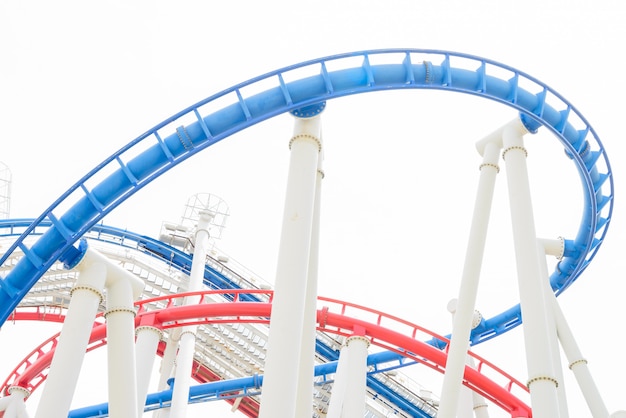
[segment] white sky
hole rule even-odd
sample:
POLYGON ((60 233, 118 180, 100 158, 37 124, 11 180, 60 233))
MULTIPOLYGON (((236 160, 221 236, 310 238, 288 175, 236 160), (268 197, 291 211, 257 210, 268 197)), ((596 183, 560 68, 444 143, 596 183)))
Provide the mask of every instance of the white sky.
MULTIPOLYGON (((140 134, 180 110, 227 87, 272 70, 309 59, 356 50, 405 47, 450 50, 489 58, 526 72, 554 88, 579 109, 597 131, 606 148, 613 168, 617 194, 613 221, 604 245, 584 275, 559 300, 610 411, 625 408, 622 383, 626 368, 621 359, 625 339, 620 242, 626 216, 620 203, 625 153, 620 141, 622 120, 620 97, 626 97, 621 54, 626 36, 623 8, 617 0, 607 1, 381 1, 254 2, 150 1, 123 2, 21 1, 0 1, 0 160, 13 170, 12 218, 34 217, 96 164, 140 134)), ((457 296, 480 162, 473 143, 516 116, 514 110, 476 98, 440 92, 409 91, 361 95, 329 102, 322 121, 325 146, 320 284, 320 295, 348 300, 385 311, 445 334, 451 329, 446 303, 457 296)), ((271 282, 275 269, 292 119, 285 114, 224 141, 170 171, 116 209, 104 222, 155 237, 163 220, 178 221, 187 198, 195 193, 212 192, 227 201, 232 212, 219 247, 271 282)), ((578 176, 556 140, 545 132, 527 138, 538 235, 546 238, 573 237, 579 223, 581 202, 578 176)), ((500 177, 477 308, 488 318, 511 306, 517 299, 504 176, 500 177)), ((475 349, 522 381, 526 381, 520 328, 475 349)), ((2 378, 36 343, 11 344, 0 333, 2 378)), ((574 382, 570 381, 571 416, 588 416, 574 382)))

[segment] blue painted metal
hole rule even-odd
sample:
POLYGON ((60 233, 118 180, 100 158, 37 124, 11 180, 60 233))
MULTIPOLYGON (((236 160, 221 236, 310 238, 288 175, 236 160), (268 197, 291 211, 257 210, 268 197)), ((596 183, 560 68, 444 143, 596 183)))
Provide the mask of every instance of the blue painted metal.
MULTIPOLYGON (((88 233, 88 238, 113 244, 143 252, 157 258, 162 262, 189 275, 193 256, 155 239, 134 233, 127 230, 101 224, 96 224, 88 233)), ((404 410, 414 411, 415 416, 422 416, 423 411, 411 404, 393 391, 368 375, 367 382, 368 386, 374 386, 385 393, 386 398, 393 404, 404 410)), ((204 284, 210 288, 219 289, 240 289, 241 287, 217 270, 205 264, 204 284)), ((340 353, 321 341, 315 340, 316 353, 330 362, 325 365, 318 366, 319 374, 329 374, 334 373, 340 353)), ((19 236, 22 230, 27 230, 32 223, 32 219, 9 219, 0 221, 0 237, 19 236)), ((375 366, 379 364, 397 361, 403 363, 395 368, 412 364, 399 354, 389 351, 368 356, 368 365, 375 366)), ((68 261, 70 267, 76 264, 86 251, 87 245, 83 238, 80 245, 80 251, 68 261)), ((90 413, 89 417, 106 416, 105 410, 101 409, 104 405, 98 405, 84 409, 90 413), (105 415, 99 415, 102 411, 105 415)), ((31 230, 31 235, 42 235, 44 230, 53 226, 52 222, 45 220, 39 224, 38 229, 31 230)), ((259 298, 254 295, 243 294, 239 296, 242 301, 259 302, 259 298)), ((213 388, 208 386, 205 396, 218 396, 220 392, 213 388)), ((202 394, 201 389, 191 389, 197 392, 199 398, 202 394)), ((376 372, 385 371, 376 368, 376 372)))
MULTIPOLYGON (((518 110, 531 131, 543 126, 555 135, 577 167, 584 192, 584 208, 578 233, 571 241, 576 248, 560 261, 550 280, 555 293, 559 294, 570 286, 586 268, 597 252, 606 234, 613 210, 613 177, 605 150, 594 130, 576 108, 548 86, 518 70, 490 60, 469 55, 436 50, 394 49, 348 53, 309 61, 274 71, 229 88, 187 108, 146 132, 106 159, 74 185, 38 217, 28 229, 33 229, 46 219, 55 224, 29 249, 22 242, 30 231, 26 230, 0 259, 2 265, 17 247, 27 254, 0 282, 0 325, 4 322, 22 298, 48 268, 60 257, 87 231, 113 209, 157 177, 199 152, 239 131, 280 114, 297 110, 343 96, 393 89, 438 89, 474 95, 499 102, 518 110), (274 80, 276 86, 248 98, 242 94, 243 87, 274 80), (316 68, 319 74, 286 83, 286 74, 304 67, 316 68), (202 106, 219 98, 230 98, 232 103, 210 114, 202 115, 202 106), (351 66, 354 57, 362 57, 362 65, 328 71, 329 62, 340 68, 347 60, 351 66), (176 125, 178 119, 193 114, 197 121, 183 127, 176 125), (97 174, 106 178, 90 189, 86 182, 97 174), (381 57, 396 59, 397 63, 372 64, 373 59, 381 57), (61 203, 70 208, 60 218, 54 212, 61 203), (491 73, 491 69, 511 74, 507 80, 491 73), (540 92, 534 93, 523 88, 521 84, 534 86, 540 92), (135 156, 134 149, 140 144, 144 151, 135 156), (456 60, 462 60, 464 67, 455 67, 456 60), (476 70, 467 69, 467 63, 474 63, 476 70), (163 138, 162 132, 173 132, 163 138), (155 144, 146 147, 144 141, 155 144)), ((474 345, 521 324, 519 305, 485 321, 482 334, 473 333, 472 338, 474 345)))
POLYGON ((301 118, 308 118, 316 116, 322 113, 326 106, 326 101, 317 103, 297 109, 291 111, 290 113, 294 116, 301 118))
MULTIPOLYGON (((189 274, 191 269, 192 255, 150 237, 134 233, 127 230, 101 224, 97 224, 87 233, 89 238, 133 249, 157 258, 162 262, 184 273, 189 274)), ((242 289, 239 285, 226 275, 207 264, 205 268, 203 283, 211 289, 242 289)), ((0 221, 0 237, 16 236, 29 227, 33 221, 32 219, 9 219, 0 221)), ((85 240, 81 238, 78 250, 72 247, 58 259, 63 262, 65 268, 73 268, 80 260, 88 248, 85 240)), ((54 226, 51 222, 44 220, 39 225, 38 230, 32 230, 30 235, 42 235, 44 230, 54 226)), ((259 298, 252 294, 241 294, 241 301, 260 302, 259 298)))
MULTIPOLYGON (((259 395, 264 375, 255 374, 247 377, 217 381, 195 385, 190 388, 189 403, 195 403, 227 399, 237 397, 259 395), (229 393, 238 393, 237 395, 223 396, 229 393)), ((368 386, 389 400, 395 400, 394 404, 401 410, 410 414, 410 416, 417 417, 431 418, 431 416, 408 401, 401 398, 378 380, 371 378, 371 372, 368 381, 368 386)), ((75 409, 69 412, 68 418, 91 418, 108 416, 108 403, 101 404, 75 409)), ((166 390, 148 395, 144 411, 159 409, 170 405, 173 390, 173 386, 166 390)), ((336 361, 315 366, 314 375, 319 376, 336 373, 338 362, 336 361)), ((376 365, 392 361, 389 351, 368 355, 368 365, 376 365)))

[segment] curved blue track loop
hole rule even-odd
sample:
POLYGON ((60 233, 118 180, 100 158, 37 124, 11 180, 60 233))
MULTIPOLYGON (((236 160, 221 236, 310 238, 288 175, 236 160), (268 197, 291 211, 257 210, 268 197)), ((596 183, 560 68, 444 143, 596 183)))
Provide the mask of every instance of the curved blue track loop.
MULTIPOLYGON (((348 53, 309 61, 268 73, 220 92, 180 112, 140 136, 102 162, 54 202, 15 242, 0 260, 1 266, 18 247, 26 254, 0 282, 0 325, 4 322, 22 298, 48 268, 58 259, 71 260, 78 256, 73 244, 94 225, 118 205, 159 176, 198 152, 235 133, 274 116, 347 95, 394 89, 433 89, 453 91, 479 96, 502 103, 518 110, 525 125, 532 132, 543 126, 553 132, 577 167, 582 181, 585 203, 577 236, 566 241, 565 255, 550 278, 553 289, 558 294, 567 288, 584 270, 595 255, 603 240, 610 222, 613 206, 613 179, 606 153, 594 130, 576 108, 545 84, 515 69, 493 61, 469 55, 443 51, 411 49, 392 49, 348 53), (46 218, 54 225, 29 248, 24 245, 24 238, 46 218), (261 84, 273 82, 275 87, 247 96, 246 92, 261 84), (204 113, 204 109, 219 102, 228 104, 212 112, 204 113), (300 75, 304 69, 311 75, 290 81, 296 72, 300 75), (60 217, 54 213, 61 207, 70 207, 60 217), (354 67, 355 58, 362 63, 354 67), (180 121, 191 119, 185 126, 180 121)), ((485 321, 472 333, 472 342, 476 344, 508 330, 522 323, 519 306, 514 307, 485 321)))

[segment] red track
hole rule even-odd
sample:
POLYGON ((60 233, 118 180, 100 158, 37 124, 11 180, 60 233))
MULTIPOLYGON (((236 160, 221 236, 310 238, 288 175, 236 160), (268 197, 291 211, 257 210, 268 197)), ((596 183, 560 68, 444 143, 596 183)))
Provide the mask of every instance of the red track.
MULTIPOLYGON (((173 295, 144 300, 137 303, 136 325, 150 325, 164 329, 174 328, 184 325, 218 323, 270 323, 272 291, 256 290, 217 290, 173 295), (202 297, 199 304, 184 306, 174 306, 176 300, 198 294, 205 296, 218 294, 231 296, 233 300, 217 303, 202 297), (242 294, 254 294, 267 297, 271 302, 244 302, 238 297, 242 294), (150 309, 155 302, 167 305, 162 309, 150 309)), ((321 297, 317 299, 325 305, 317 311, 317 330, 347 336, 357 333, 368 336, 373 344, 398 353, 442 373, 445 369, 447 353, 423 341, 433 339, 448 340, 419 326, 387 314, 351 303, 321 297)), ((532 417, 531 408, 516 396, 513 391, 525 394, 529 391, 523 384, 484 359, 470 352, 476 364, 476 368, 465 367, 464 384, 516 417, 532 417)), ((45 380, 58 340, 58 334, 47 340, 34 350, 19 364, 5 381, 0 389, 5 395, 10 386, 21 386, 32 392, 45 380)), ((31 320, 63 322, 65 314, 60 310, 18 308, 12 315, 12 320, 31 320)), ((88 351, 106 345, 106 325, 98 316, 91 334, 88 351)), ((219 380, 220 376, 200 364, 195 364, 193 378, 201 383, 219 380)), ((244 398, 239 407, 239 411, 250 417, 258 416, 258 403, 250 398, 244 398)), ((159 355, 163 354, 164 342, 159 347, 159 355)))

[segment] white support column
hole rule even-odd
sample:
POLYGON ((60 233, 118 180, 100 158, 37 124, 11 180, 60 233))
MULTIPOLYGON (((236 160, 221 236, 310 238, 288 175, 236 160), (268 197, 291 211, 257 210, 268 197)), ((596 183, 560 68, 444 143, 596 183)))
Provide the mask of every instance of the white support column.
POLYGON ((88 249, 83 258, 77 267, 79 274, 77 281, 71 292, 71 297, 67 312, 51 364, 49 373, 35 414, 35 418, 64 417, 68 414, 92 330, 95 317, 99 306, 103 299, 102 291, 106 281, 107 268, 103 260, 88 249))
POLYGON ((529 378, 528 385, 530 392, 534 418, 552 418, 560 416, 557 391, 558 381, 554 373, 552 341, 550 335, 547 307, 543 303, 543 292, 544 284, 541 279, 537 248, 537 241, 526 162, 526 150, 523 143, 523 135, 527 132, 522 123, 508 125, 503 131, 503 158, 506 165, 509 196, 519 288, 529 378))
POLYGON ((142 325, 136 328, 136 341, 135 346, 137 373, 137 393, 138 417, 142 417, 148 392, 153 367, 159 343, 163 337, 163 331, 155 326, 147 325, 142 325))
POLYGON ((130 418, 137 417, 138 410, 137 395, 137 384, 135 354, 135 316, 134 301, 140 297, 144 286, 143 281, 121 267, 109 261, 107 265, 107 280, 106 284, 107 296, 107 310, 105 314, 107 325, 107 339, 109 407, 109 417, 114 418, 130 418))
POLYGON ((480 167, 480 178, 476 197, 472 222, 467 246, 456 311, 454 316, 452 333, 441 394, 440 407, 438 413, 438 418, 455 418, 465 368, 477 292, 485 245, 496 177, 499 170, 498 166, 500 146, 499 135, 493 134, 480 142, 478 147, 483 157, 483 161, 480 167))
POLYGON ((301 350, 300 369, 296 399, 296 417, 307 417, 312 414, 315 358, 316 326, 317 298, 318 272, 320 219, 321 197, 321 186, 324 175, 322 167, 323 153, 319 153, 315 192, 315 196, 309 267, 305 300, 301 350))
MULTIPOLYGON (((191 383, 191 374, 193 366, 193 359, 195 350, 196 332, 197 326, 185 326, 181 333, 178 353, 176 357, 176 368, 170 415, 174 417, 185 417, 187 413, 187 409, 189 397, 189 390, 191 383)), ((208 252, 209 238, 209 233, 208 229, 213 216, 209 211, 201 211, 195 237, 195 244, 189 283, 188 291, 193 292, 201 290, 206 266, 206 256, 208 252)), ((185 305, 199 304, 200 296, 196 297, 188 297, 185 301, 185 305)))
POLYGON ((280 244, 269 334, 264 378, 262 388, 262 400, 259 417, 264 418, 289 417, 295 416, 296 406, 296 395, 301 356, 302 330, 309 264, 318 160, 321 151, 320 130, 320 115, 309 118, 295 118, 294 135, 290 142, 291 154, 280 244))
MULTIPOLYGON (((483 396, 472 390, 466 387, 462 387, 460 397, 456 414, 456 418, 468 418, 474 416, 477 418, 488 418, 489 416, 487 408, 489 407, 483 396)), ((482 315, 475 309, 472 321, 472 329, 476 328, 480 323, 482 319, 482 315)), ((447 308, 454 318, 457 308, 458 300, 454 299, 448 303, 447 308)), ((466 364, 474 369, 476 368, 474 360, 470 355, 466 355, 466 364)))
POLYGON ((334 382, 332 387, 331 396, 327 413, 326 418, 341 418, 342 410, 344 402, 349 378, 348 373, 348 362, 347 358, 349 357, 347 345, 345 343, 341 348, 335 375, 334 382))
POLYGON ((549 308, 553 302, 556 303, 556 297, 550 285, 550 276, 547 263, 546 256, 554 251, 555 247, 562 251, 555 256, 560 259, 562 257, 564 249, 564 240, 557 240, 556 245, 551 241, 543 239, 538 239, 537 242, 538 257, 540 270, 540 278, 543 285, 543 305, 546 306, 548 336, 550 340, 550 347, 554 347, 551 352, 554 371, 554 375, 559 383, 557 387, 557 397, 559 408, 560 418, 568 418, 569 416, 562 364, 561 355, 559 348, 559 342, 557 332, 557 325, 554 312, 549 308))
POLYGON ((555 296, 552 299, 556 321, 558 335, 561 345, 569 363, 569 368, 573 372, 579 386, 591 413, 593 417, 605 417, 609 415, 608 410, 605 405, 587 365, 587 361, 583 356, 576 342, 572 332, 558 303, 555 296))
MULTIPOLYGON (((488 404, 486 402, 484 397, 476 392, 472 391, 472 401, 474 414, 475 418, 489 418, 488 404)), ((469 361, 469 365, 475 369, 475 364, 474 360, 470 356, 469 361)))
MULTIPOLYGON (((157 387, 157 391, 163 391, 169 389, 169 380, 175 375, 175 365, 176 355, 178 351, 178 345, 182 331, 182 327, 170 329, 169 336, 167 340, 165 350, 161 362, 159 380, 157 387)), ((168 418, 169 414, 170 408, 161 408, 163 409, 158 409, 153 412, 153 418, 168 418)))
MULTIPOLYGON (((166 341, 166 345, 159 370, 160 374, 157 390, 162 391, 169 388, 168 381, 173 375, 175 360, 178 349, 178 344, 182 330, 181 328, 176 328, 174 329, 170 329, 169 336, 166 341)), ((154 412, 160 411, 158 410, 154 412)))
POLYGON ((30 395, 30 391, 19 386, 13 386, 8 388, 9 396, 0 399, 0 412, 4 411, 4 413, 0 415, 4 418, 28 418, 25 403, 25 399, 30 395))
POLYGON ((349 381, 346 388, 342 417, 346 418, 359 417, 363 417, 365 413, 366 379, 367 375, 367 362, 368 348, 371 342, 365 336, 359 335, 354 335, 345 340, 348 348, 347 374, 349 381))
POLYGON ((369 339, 364 336, 362 330, 357 330, 357 333, 347 338, 344 345, 341 350, 339 358, 328 411, 326 418, 343 418, 362 417, 365 413, 365 404, 368 348, 370 344, 369 339))

